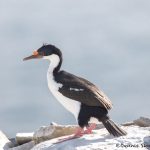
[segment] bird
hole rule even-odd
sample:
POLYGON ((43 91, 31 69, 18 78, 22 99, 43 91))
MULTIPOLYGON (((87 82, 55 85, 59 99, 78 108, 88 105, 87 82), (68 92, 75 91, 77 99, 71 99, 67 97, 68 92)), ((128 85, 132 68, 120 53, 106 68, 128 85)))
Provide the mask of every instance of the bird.
POLYGON ((63 58, 61 50, 55 46, 50 44, 43 44, 40 48, 34 51, 33 50, 33 54, 23 59, 24 61, 32 59, 45 59, 50 61, 49 66, 47 73, 47 75, 48 87, 52 94, 67 110, 73 114, 79 126, 75 132, 73 136, 75 138, 83 136, 85 134, 91 134, 94 129, 95 129, 98 122, 102 122, 104 126, 108 131, 109 133, 115 137, 124 136, 128 134, 112 120, 109 115, 109 111, 112 107, 112 103, 109 98, 105 95, 103 91, 101 91, 98 87, 88 80, 70 73, 61 69, 63 58))

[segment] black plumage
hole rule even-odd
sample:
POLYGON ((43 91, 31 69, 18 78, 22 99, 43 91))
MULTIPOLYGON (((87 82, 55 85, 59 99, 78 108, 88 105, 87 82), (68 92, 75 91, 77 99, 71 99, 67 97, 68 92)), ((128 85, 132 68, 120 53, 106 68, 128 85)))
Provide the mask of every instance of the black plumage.
MULTIPOLYGON (((119 127, 110 119, 108 115, 108 110, 112 109, 112 104, 108 97, 96 86, 94 84, 83 78, 76 76, 65 71, 60 71, 60 69, 62 62, 62 54, 60 50, 54 46, 52 45, 44 45, 36 51, 30 56, 25 58, 24 60, 26 60, 38 58, 44 58, 50 60, 52 64, 52 65, 49 66, 52 67, 48 73, 49 87, 51 91, 61 102, 64 102, 64 98, 65 99, 66 108, 68 108, 66 101, 77 101, 81 104, 79 105, 75 103, 70 103, 77 105, 74 107, 79 108, 79 110, 77 119, 80 127, 83 128, 89 125, 89 122, 92 117, 96 118, 103 123, 106 128, 109 132, 111 134, 115 136, 121 136, 126 135, 126 132, 119 127), (62 86, 57 86, 60 85, 62 86)), ((69 109, 70 112, 74 111, 69 109)), ((76 113, 77 108, 76 110, 75 108, 75 113, 76 113)))
POLYGON ((59 88, 59 92, 63 94, 65 96, 69 98, 80 102, 87 105, 88 106, 98 106, 103 107, 109 110, 110 109, 112 108, 112 105, 110 101, 106 95, 101 91, 93 84, 87 80, 80 77, 78 77, 65 71, 59 71, 55 77, 56 82, 61 83, 63 87, 59 88), (72 89, 78 89, 76 90, 70 90, 72 89))

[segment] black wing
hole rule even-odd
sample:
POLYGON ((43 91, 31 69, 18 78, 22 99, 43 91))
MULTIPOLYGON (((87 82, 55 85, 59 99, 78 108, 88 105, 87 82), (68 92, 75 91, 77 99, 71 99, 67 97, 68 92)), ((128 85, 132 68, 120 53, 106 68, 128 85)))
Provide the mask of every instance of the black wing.
POLYGON ((93 84, 87 80, 84 79, 71 74, 64 71, 60 71, 55 78, 55 79, 58 83, 62 83, 63 85, 60 89, 59 87, 59 92, 63 94, 65 96, 69 98, 80 102, 85 104, 89 106, 99 106, 103 107, 107 109, 111 109, 112 108, 112 104, 111 102, 105 94, 101 91, 93 84))

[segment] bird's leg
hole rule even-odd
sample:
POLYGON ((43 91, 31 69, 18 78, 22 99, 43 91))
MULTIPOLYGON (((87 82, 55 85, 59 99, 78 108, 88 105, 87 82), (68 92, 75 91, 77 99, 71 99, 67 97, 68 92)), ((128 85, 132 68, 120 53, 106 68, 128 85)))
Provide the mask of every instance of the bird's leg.
POLYGON ((89 126, 89 128, 88 126, 84 132, 84 134, 92 134, 92 129, 93 131, 96 127, 96 124, 95 123, 91 123, 89 126))
POLYGON ((73 139, 78 138, 82 136, 83 136, 84 132, 84 129, 80 127, 78 127, 74 134, 66 137, 65 138, 61 138, 54 144, 59 143, 73 139))
POLYGON ((79 126, 75 132, 74 137, 79 137, 83 136, 84 130, 84 129, 80 127, 79 126))

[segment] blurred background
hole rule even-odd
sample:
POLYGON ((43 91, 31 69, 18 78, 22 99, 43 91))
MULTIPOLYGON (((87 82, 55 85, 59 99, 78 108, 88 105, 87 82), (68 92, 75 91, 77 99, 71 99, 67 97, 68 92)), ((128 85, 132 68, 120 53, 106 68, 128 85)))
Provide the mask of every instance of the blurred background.
POLYGON ((102 0, 43 0, 45 1, 29 0, 0 0, 0 129, 10 136, 15 136, 15 132, 29 132, 34 130, 43 125, 47 125, 53 121, 60 124, 76 124, 74 117, 63 108, 51 94, 48 89, 46 75, 49 63, 45 60, 34 60, 26 62, 21 61, 23 58, 29 55, 35 50, 42 46, 43 42, 53 44, 62 50, 64 59, 62 69, 75 74, 86 78, 94 83, 106 93, 113 103, 114 107, 110 114, 115 122, 121 123, 133 120, 141 116, 150 117, 150 68, 150 36, 150 1, 134 0, 102 0))

